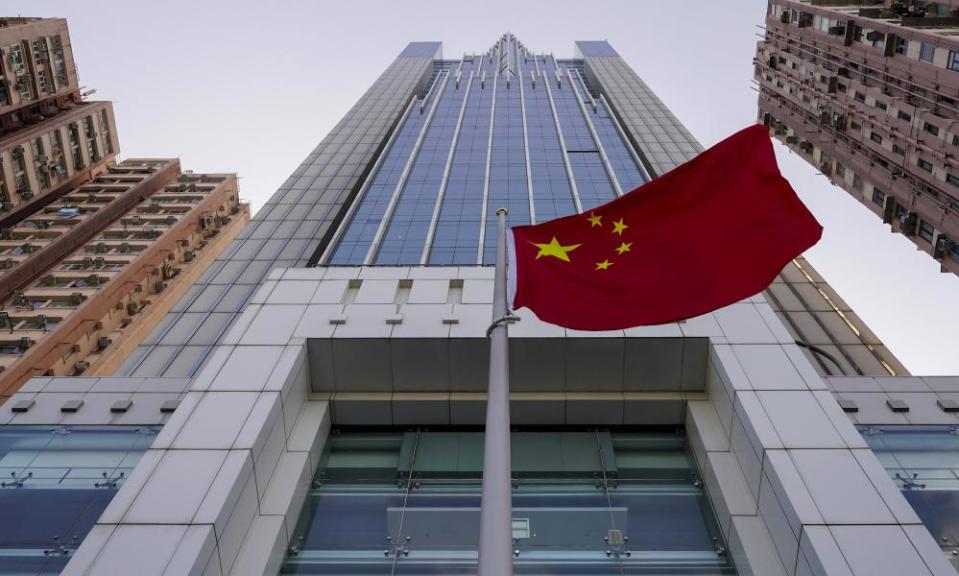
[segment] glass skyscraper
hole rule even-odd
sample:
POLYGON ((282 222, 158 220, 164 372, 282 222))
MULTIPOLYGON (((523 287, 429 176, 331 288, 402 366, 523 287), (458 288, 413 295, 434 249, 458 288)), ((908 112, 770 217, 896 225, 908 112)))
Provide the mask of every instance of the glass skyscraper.
MULTIPOLYGON (((472 574, 476 572, 492 289, 495 210, 506 207, 512 225, 546 221, 605 203, 695 156, 702 148, 607 42, 577 42, 572 59, 529 49, 509 33, 484 52, 444 59, 439 42, 411 42, 273 196, 240 235, 112 377, 33 379, 0 410, 0 468, 12 478, 0 493, 16 512, 17 531, 0 532, 0 573, 63 574, 472 574), (54 514, 58 505, 33 493, 68 476, 87 491, 60 496, 84 514, 54 514), (87 486, 92 476, 111 487, 106 497, 87 486)), ((922 445, 959 426, 946 390, 959 390, 959 380, 911 377, 807 262, 799 258, 765 293, 683 323, 596 333, 569 330, 541 322, 525 309, 509 329, 513 564, 517 574, 653 574, 702 575, 949 574, 951 526, 930 508, 959 487, 912 476, 912 458, 930 459, 922 445), (926 424, 908 443, 884 426, 926 424), (943 498, 902 496, 924 483, 948 493, 943 498)), ((948 476, 956 467, 923 463, 916 474, 948 476)))

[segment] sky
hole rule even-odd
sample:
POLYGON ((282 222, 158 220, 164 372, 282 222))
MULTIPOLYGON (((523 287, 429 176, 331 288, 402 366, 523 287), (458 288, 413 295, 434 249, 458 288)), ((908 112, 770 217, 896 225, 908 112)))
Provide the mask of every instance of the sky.
MULTIPOLYGON (((242 197, 257 210, 411 40, 442 40, 446 59, 488 49, 503 32, 512 31, 529 49, 571 58, 574 40, 607 40, 706 147, 757 120, 757 95, 752 79, 752 60, 766 10, 766 0, 735 0, 718 9, 715 0, 672 0, 668 2, 606 1, 601 2, 493 0, 468 3, 446 0, 364 1, 184 1, 30 0, 22 16, 67 17, 82 86, 98 90, 92 98, 114 101, 122 157, 179 157, 185 170, 239 173, 242 197)), ((959 374, 959 277, 939 273, 939 265, 900 235, 891 234, 882 221, 783 146, 776 145, 782 171, 825 228, 823 240, 805 256, 914 375, 959 374)))

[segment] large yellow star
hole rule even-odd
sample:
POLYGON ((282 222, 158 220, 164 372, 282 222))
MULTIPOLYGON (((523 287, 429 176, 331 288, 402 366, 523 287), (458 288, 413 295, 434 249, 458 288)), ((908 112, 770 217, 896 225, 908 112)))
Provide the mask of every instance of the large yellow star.
POLYGON ((603 216, 592 214, 586 219, 591 223, 591 227, 601 226, 602 224, 601 220, 603 216))
POLYGON ((613 222, 614 229, 613 233, 617 234, 622 235, 623 231, 629 226, 624 223, 624 221, 621 217, 619 220, 613 222))
POLYGON ((607 259, 603 261, 596 263, 596 267, 595 270, 607 270, 613 263, 607 259))
POLYGON ((568 253, 576 249, 582 245, 580 244, 568 245, 565 246, 561 245, 555 236, 553 236, 551 242, 547 244, 530 243, 540 249, 536 256, 536 260, 543 256, 552 256, 564 261, 571 262, 568 253))
POLYGON ((620 255, 626 252, 629 252, 631 248, 632 242, 622 242, 620 246, 614 250, 620 255))

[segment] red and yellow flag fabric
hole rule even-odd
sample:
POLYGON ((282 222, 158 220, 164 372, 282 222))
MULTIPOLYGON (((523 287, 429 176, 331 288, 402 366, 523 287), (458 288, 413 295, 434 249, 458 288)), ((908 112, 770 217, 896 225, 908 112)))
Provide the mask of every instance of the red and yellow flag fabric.
POLYGON ((511 307, 529 307, 541 320, 574 329, 607 330, 672 322, 701 315, 753 295, 766 288, 789 261, 816 243, 823 230, 778 170, 767 127, 757 125, 738 132, 675 169, 600 207, 540 224, 511 228, 510 265, 511 307))

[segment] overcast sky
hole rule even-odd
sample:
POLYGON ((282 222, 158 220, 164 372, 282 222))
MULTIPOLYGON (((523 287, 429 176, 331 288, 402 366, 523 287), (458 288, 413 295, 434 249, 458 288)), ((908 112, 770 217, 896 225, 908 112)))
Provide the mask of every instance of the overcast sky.
MULTIPOLYGON (((756 120, 756 95, 752 83, 752 59, 766 7, 766 0, 735 0, 718 9, 716 1, 671 0, 667 2, 488 1, 468 3, 449 1, 222 2, 167 0, 163 2, 38 0, 18 3, 31 16, 67 17, 82 85, 98 89, 95 97, 115 101, 122 156, 179 156, 186 170, 237 172, 241 177, 241 196, 257 210, 410 40, 441 40, 447 59, 487 49, 507 29, 531 49, 571 57, 574 39, 607 39, 706 147, 756 120)), ((878 218, 782 146, 778 147, 782 170, 826 229, 823 240, 807 254, 808 259, 914 374, 959 374, 959 278, 939 273, 937 264, 902 236, 891 234, 878 218)))

